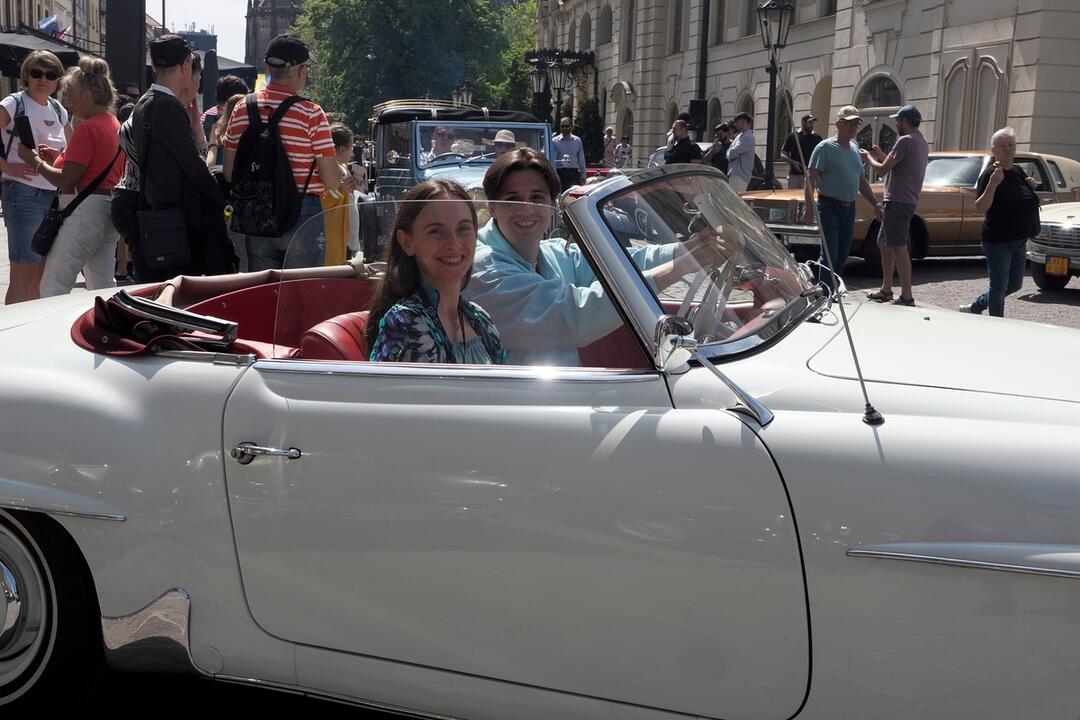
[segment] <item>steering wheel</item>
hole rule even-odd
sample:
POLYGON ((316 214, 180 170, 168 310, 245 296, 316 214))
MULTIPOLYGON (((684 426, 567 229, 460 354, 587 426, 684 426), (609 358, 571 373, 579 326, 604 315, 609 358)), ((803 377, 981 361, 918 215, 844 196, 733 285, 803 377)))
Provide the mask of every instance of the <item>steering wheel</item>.
POLYGON ((468 157, 466 154, 458 152, 449 152, 436 155, 431 159, 434 161, 449 157, 459 157, 463 158, 468 157))
POLYGON ((719 268, 708 271, 701 269, 691 282, 678 311, 679 315, 691 321, 696 339, 705 342, 716 338, 729 297, 736 266, 732 259, 719 268), (691 318, 688 314, 693 300, 705 279, 711 281, 691 318))

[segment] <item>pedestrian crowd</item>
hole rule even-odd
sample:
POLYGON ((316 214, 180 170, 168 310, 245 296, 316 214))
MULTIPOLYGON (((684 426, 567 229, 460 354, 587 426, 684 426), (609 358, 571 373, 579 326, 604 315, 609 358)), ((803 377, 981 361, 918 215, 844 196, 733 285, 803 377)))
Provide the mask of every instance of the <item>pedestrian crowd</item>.
POLYGON ((67 70, 53 53, 41 50, 28 53, 20 68, 23 89, 0 100, 0 126, 5 127, 2 205, 9 246, 10 278, 5 304, 68 293, 82 273, 87 289, 96 290, 130 282, 155 282, 183 274, 208 275, 339 262, 358 250, 359 221, 353 199, 368 187, 362 166, 351 163, 355 140, 349 127, 332 122, 321 107, 299 95, 307 80, 310 51, 301 39, 287 34, 271 40, 264 58, 269 82, 255 94, 240 77, 224 76, 217 82, 216 104, 200 114, 197 99, 202 76, 201 58, 181 36, 169 34, 151 40, 149 51, 153 82, 145 94, 128 84, 118 93, 106 61, 86 56, 67 70), (338 207, 343 220, 332 230, 321 226, 294 243, 297 232, 312 218, 338 207))

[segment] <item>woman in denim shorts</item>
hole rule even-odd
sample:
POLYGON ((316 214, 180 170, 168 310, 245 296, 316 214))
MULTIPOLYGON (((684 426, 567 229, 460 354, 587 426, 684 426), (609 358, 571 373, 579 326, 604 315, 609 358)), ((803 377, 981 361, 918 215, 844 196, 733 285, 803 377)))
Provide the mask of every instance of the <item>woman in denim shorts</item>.
POLYGON ((44 265, 42 257, 32 252, 31 241, 56 195, 55 187, 36 173, 32 165, 25 163, 18 155, 19 138, 15 130, 15 118, 20 112, 29 119, 36 145, 46 145, 61 151, 65 148, 72 131, 66 110, 52 97, 64 72, 61 62, 52 52, 38 50, 29 53, 23 61, 20 74, 25 90, 0 100, 0 124, 5 130, 0 136, 5 152, 0 161, 3 181, 2 204, 10 264, 10 280, 4 303, 9 304, 38 298, 40 282, 44 265))

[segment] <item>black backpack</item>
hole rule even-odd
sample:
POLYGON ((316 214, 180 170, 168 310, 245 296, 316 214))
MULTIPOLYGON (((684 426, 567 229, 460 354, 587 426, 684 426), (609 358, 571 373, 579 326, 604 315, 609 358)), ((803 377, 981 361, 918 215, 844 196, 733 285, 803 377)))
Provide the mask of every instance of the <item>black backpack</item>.
POLYGON ((248 235, 267 237, 280 237, 293 228, 298 220, 304 195, 309 185, 316 165, 314 160, 302 192, 297 191, 292 169, 284 145, 278 132, 278 125, 289 108, 303 99, 296 94, 282 101, 267 123, 263 123, 258 107, 256 94, 252 93, 246 97, 249 124, 239 140, 234 165, 231 195, 232 213, 230 228, 235 232, 248 235))

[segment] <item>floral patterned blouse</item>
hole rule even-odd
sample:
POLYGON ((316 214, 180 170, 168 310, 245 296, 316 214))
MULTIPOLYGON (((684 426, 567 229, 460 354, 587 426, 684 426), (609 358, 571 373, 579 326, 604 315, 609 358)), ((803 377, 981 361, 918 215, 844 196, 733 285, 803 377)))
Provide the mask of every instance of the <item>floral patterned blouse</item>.
POLYGON ((438 316, 438 290, 425 282, 415 292, 392 306, 380 320, 378 336, 370 352, 370 361, 444 363, 506 364, 506 356, 498 331, 487 312, 477 304, 459 298, 459 311, 478 337, 460 344, 452 342, 446 333, 438 316))

